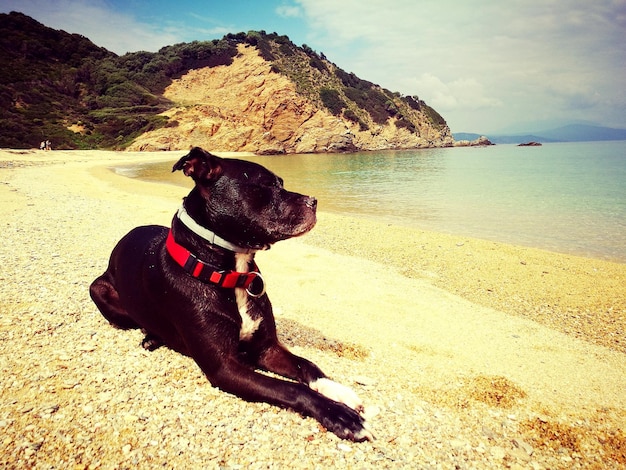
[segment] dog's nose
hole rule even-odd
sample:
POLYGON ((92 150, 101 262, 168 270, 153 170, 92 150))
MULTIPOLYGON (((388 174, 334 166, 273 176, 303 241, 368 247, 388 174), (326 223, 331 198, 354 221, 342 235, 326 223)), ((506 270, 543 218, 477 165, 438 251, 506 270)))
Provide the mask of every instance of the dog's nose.
POLYGON ((305 199, 305 205, 310 208, 313 209, 315 209, 317 205, 317 201, 316 198, 308 196, 305 199))

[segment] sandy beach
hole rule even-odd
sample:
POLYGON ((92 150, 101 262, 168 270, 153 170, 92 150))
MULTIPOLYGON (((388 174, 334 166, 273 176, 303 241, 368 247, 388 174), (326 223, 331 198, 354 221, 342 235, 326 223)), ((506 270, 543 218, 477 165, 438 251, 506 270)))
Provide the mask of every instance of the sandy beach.
POLYGON ((384 224, 320 211, 318 225, 306 236, 284 242, 257 256, 275 311, 280 337, 294 352, 312 360, 334 379, 353 387, 364 401, 376 441, 357 444, 340 440, 310 419, 264 404, 251 404, 212 388, 193 361, 165 348, 150 353, 140 348, 141 332, 123 332, 110 327, 88 297, 88 284, 105 269, 111 249, 128 230, 140 224, 168 224, 189 188, 133 180, 113 173, 108 167, 134 161, 174 161, 186 152, 126 153, 99 151, 32 151, 0 150, 0 214, 5 241, 0 248, 0 462, 2 468, 341 468, 598 468, 624 468, 626 461, 626 265, 384 224))

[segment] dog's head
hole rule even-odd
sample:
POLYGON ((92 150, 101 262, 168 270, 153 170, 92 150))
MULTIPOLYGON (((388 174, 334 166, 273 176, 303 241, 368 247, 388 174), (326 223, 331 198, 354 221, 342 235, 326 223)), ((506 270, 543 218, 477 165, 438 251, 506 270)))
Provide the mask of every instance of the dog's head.
POLYGON ((259 164, 241 160, 220 158, 196 146, 175 164, 172 171, 181 170, 195 181, 195 187, 185 203, 193 207, 187 207, 198 222, 233 243, 246 247, 269 245, 281 240, 301 235, 312 229, 316 221, 316 202, 315 198, 284 190, 282 179, 259 164))

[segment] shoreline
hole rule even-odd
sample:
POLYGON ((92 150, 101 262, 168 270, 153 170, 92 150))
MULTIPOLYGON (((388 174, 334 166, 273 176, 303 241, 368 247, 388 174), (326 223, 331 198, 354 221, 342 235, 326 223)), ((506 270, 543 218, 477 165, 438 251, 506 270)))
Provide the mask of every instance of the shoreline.
MULTIPOLYGON (((466 227, 457 223, 448 223, 443 220, 433 221, 428 218, 422 219, 414 213, 408 217, 399 217, 393 209, 390 214, 380 208, 374 212, 368 203, 364 208, 356 204, 350 204, 353 210, 340 209, 332 200, 338 195, 325 192, 322 186, 308 187, 298 180, 298 189, 302 192, 309 192, 318 197, 318 210, 350 217, 362 218, 413 229, 485 240, 511 245, 538 249, 567 255, 619 263, 626 263, 626 252, 622 251, 618 239, 613 239, 613 243, 604 243, 611 237, 608 233, 604 235, 604 241, 597 243, 591 242, 595 237, 594 233, 579 234, 580 240, 564 226, 563 231, 568 234, 564 239, 552 232, 546 232, 538 227, 530 232, 522 226, 519 233, 510 232, 512 228, 492 232, 484 227, 472 227, 471 223, 466 227)), ((181 175, 170 175, 168 169, 161 162, 154 165, 134 164, 116 166, 114 170, 122 175, 149 181, 186 185, 185 178, 181 175)), ((266 165, 281 175, 284 164, 279 163, 282 157, 273 157, 242 155, 236 155, 266 165)), ((287 177, 288 187, 295 183, 287 177)), ((585 222, 590 227, 595 224, 585 222)), ((596 230, 602 230, 596 226, 596 230)))
MULTIPOLYGON (((106 468, 138 465, 207 468, 238 465, 353 468, 366 466, 491 468, 508 465, 520 468, 618 468, 625 464, 626 366, 624 359, 625 265, 389 225, 321 212, 316 228, 303 237, 283 242, 257 256, 273 303, 281 340, 293 351, 312 360, 335 379, 355 388, 371 413, 370 424, 378 439, 372 443, 352 444, 319 429, 316 422, 268 405, 247 403, 212 388, 192 361, 163 347, 152 353, 140 349, 141 332, 111 329, 87 296, 88 284, 103 271, 112 247, 129 229, 142 224, 168 224, 189 188, 125 178, 106 169, 113 164, 136 159, 135 154, 97 151, 53 151, 44 163, 37 155, 0 151, 0 205, 6 240, 0 248, 0 370, 0 426, 5 437, 0 442, 0 465, 39 468, 95 465, 106 468)), ((142 154, 148 160, 174 160, 185 152, 142 154)))

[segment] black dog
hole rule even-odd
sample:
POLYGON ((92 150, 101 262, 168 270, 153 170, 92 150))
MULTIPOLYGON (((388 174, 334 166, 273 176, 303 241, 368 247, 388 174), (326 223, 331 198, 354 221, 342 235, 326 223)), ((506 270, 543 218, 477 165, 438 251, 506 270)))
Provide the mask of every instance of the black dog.
POLYGON ((271 304, 265 292, 264 282, 254 262, 254 254, 278 241, 303 234, 312 229, 316 221, 316 199, 284 190, 282 180, 263 167, 251 162, 220 158, 196 147, 175 164, 172 171, 181 170, 196 183, 173 220, 171 229, 160 226, 137 227, 122 239, 113 250, 107 270, 90 285, 91 297, 101 312, 113 326, 124 329, 142 328, 146 335, 142 345, 151 350, 164 345, 193 358, 214 386, 250 401, 261 401, 292 409, 316 419, 326 428, 342 438, 360 441, 373 438, 359 412, 364 410, 354 391, 329 380, 316 365, 291 353, 278 342, 271 304), (270 371, 293 380, 282 380, 259 373, 255 369, 270 371))

